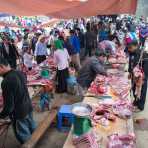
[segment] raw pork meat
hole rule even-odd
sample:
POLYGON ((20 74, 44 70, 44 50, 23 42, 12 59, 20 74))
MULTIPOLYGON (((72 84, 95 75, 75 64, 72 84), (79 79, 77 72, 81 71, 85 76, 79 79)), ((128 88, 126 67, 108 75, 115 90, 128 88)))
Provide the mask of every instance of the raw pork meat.
POLYGON ((115 134, 108 136, 108 141, 107 148, 136 148, 136 140, 135 135, 131 133, 132 134, 123 135, 115 134))
POLYGON ((95 133, 92 131, 89 132, 81 136, 77 137, 73 137, 73 144, 74 144, 76 148, 99 148, 99 146, 97 142, 97 140, 95 136, 95 133))

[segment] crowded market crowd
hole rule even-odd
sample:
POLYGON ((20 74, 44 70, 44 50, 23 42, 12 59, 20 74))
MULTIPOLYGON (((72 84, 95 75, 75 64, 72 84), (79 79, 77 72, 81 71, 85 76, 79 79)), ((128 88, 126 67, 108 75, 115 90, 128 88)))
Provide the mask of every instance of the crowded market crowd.
MULTIPOLYGON (((0 114, 0 118, 10 117, 14 124, 15 134, 18 140, 23 143, 28 139, 36 127, 32 115, 32 106, 26 84, 26 80, 22 72, 27 72, 32 70, 34 64, 40 65, 50 57, 52 57, 56 66, 56 75, 55 79, 56 83, 56 93, 67 93, 69 83, 77 83, 78 89, 77 94, 83 98, 84 94, 98 74, 109 75, 106 70, 105 63, 112 56, 112 60, 116 60, 116 55, 120 53, 124 53, 129 62, 129 79, 131 79, 132 85, 132 91, 135 99, 133 103, 135 110, 144 110, 147 89, 148 69, 148 56, 146 48, 148 33, 148 25, 143 17, 138 20, 133 17, 114 18, 105 16, 103 17, 97 17, 91 20, 81 19, 67 23, 66 21, 62 23, 62 29, 57 26, 57 27, 52 28, 48 34, 42 27, 35 31, 31 31, 28 29, 14 31, 10 28, 8 32, 0 32, 0 75, 4 78, 2 82, 2 93, 4 100, 4 108, 0 114), (9 100, 10 96, 15 96, 15 100, 9 100), (24 132, 21 128, 28 132, 25 136, 24 132), (70 68, 74 70, 74 74, 69 70, 70 68), (31 123, 28 128, 27 122, 31 123), (19 130, 18 126, 21 127, 19 130)), ((117 61, 122 63, 122 58, 121 61, 117 61)))

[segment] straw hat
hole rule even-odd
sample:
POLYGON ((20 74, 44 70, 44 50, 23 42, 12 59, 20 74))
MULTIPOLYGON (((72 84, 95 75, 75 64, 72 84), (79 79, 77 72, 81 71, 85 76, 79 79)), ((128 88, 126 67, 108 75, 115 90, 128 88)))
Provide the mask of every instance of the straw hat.
POLYGON ((40 41, 46 38, 44 35, 41 35, 38 40, 39 41, 40 41))
POLYGON ((65 36, 68 37, 70 36, 69 30, 68 29, 64 29, 63 31, 65 36))

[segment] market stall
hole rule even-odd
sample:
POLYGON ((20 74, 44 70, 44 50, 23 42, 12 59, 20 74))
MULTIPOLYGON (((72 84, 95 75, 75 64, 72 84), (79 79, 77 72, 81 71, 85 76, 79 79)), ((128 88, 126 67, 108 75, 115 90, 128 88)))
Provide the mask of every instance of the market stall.
MULTIPOLYGON (((27 78, 28 84, 27 82, 29 92, 32 99, 33 106, 36 108, 40 108, 40 109, 45 105, 50 104, 51 99, 53 99, 54 93, 54 80, 56 72, 56 67, 53 61, 53 59, 52 57, 48 57, 48 59, 39 65, 34 65, 32 70, 30 71, 26 71, 27 78)), ((47 109, 49 106, 47 107, 46 105, 47 109)))
POLYGON ((44 134, 49 127, 50 125, 56 117, 57 111, 55 110, 51 110, 51 103, 53 98, 54 100, 54 79, 56 72, 55 73, 56 67, 55 63, 54 65, 53 57, 49 56, 45 61, 38 65, 36 64, 34 64, 32 70, 30 71, 28 71, 24 65, 22 65, 22 69, 26 74, 27 78, 27 82, 30 98, 31 96, 32 104, 34 109, 35 115, 38 120, 39 117, 40 121, 38 121, 38 126, 37 128, 30 139, 20 147, 24 148, 33 147, 34 147, 40 139, 44 134))
MULTIPOLYGON (((98 145, 97 148, 99 147, 104 148, 111 148, 115 145, 117 144, 118 145, 125 144, 129 146, 134 146, 135 144, 135 139, 133 125, 132 112, 133 110, 131 102, 130 92, 130 88, 131 86, 127 76, 127 73, 121 70, 117 69, 110 69, 108 70, 109 76, 107 77, 100 75, 98 75, 95 80, 92 84, 84 98, 83 103, 87 104, 91 106, 93 111, 92 112, 90 116, 92 126, 97 139, 100 139, 97 141, 98 145)), ((63 147, 64 148, 71 148, 83 146, 88 144, 92 145, 92 141, 90 141, 95 139, 93 139, 89 140, 88 135, 83 139, 81 136, 75 142, 74 138, 77 135, 74 135, 74 128, 73 126, 63 147)))

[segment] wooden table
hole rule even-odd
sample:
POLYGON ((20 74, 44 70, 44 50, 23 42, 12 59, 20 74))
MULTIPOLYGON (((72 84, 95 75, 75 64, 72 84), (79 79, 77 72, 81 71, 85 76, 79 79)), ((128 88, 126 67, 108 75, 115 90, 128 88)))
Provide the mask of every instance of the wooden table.
MULTIPOLYGON (((117 133, 122 134, 127 134, 133 132, 134 132, 133 125, 133 118, 127 119, 129 120, 125 120, 118 118, 117 118, 116 122, 111 124, 110 129, 106 129, 99 127, 98 126, 95 130, 98 135, 102 135, 100 136, 103 137, 103 140, 101 148, 106 148, 107 142, 107 136, 111 134, 117 133)), ((63 147, 64 148, 75 148, 73 144, 72 143, 72 128, 65 143, 63 147)), ((91 97, 92 98, 88 97, 85 97, 84 101, 82 102, 92 105, 98 103, 99 101, 98 99, 91 97)), ((115 96, 111 95, 114 100, 115 98, 115 96)), ((130 99, 130 93, 128 99, 130 99)), ((109 94, 111 94, 110 91, 109 94)))

